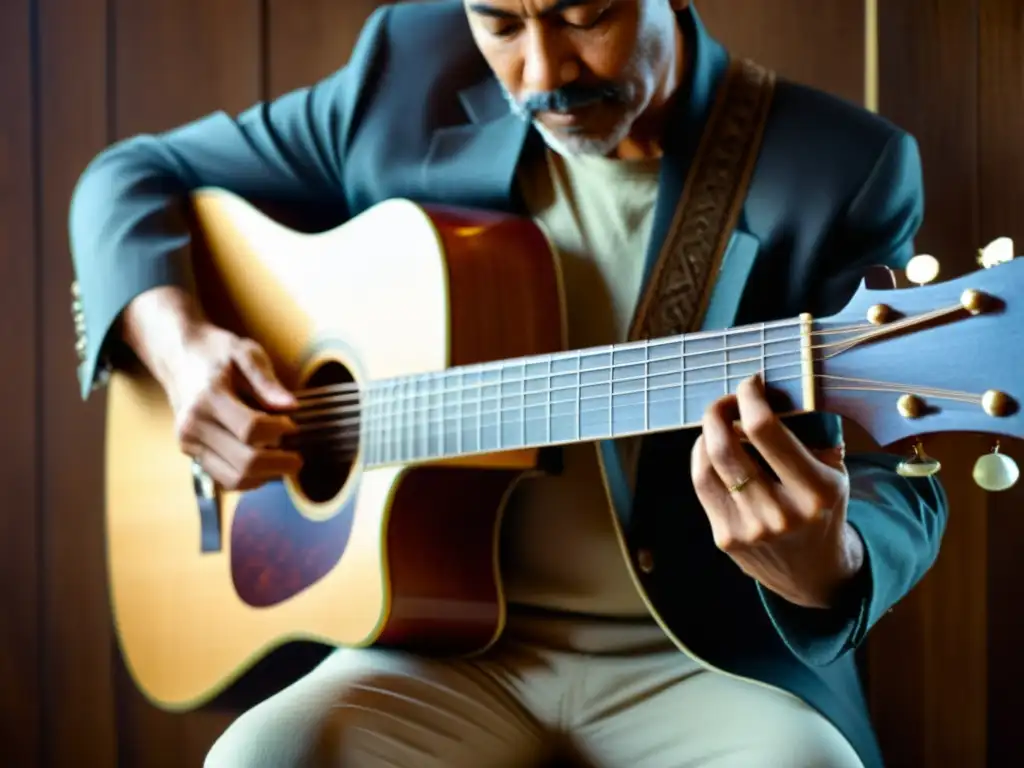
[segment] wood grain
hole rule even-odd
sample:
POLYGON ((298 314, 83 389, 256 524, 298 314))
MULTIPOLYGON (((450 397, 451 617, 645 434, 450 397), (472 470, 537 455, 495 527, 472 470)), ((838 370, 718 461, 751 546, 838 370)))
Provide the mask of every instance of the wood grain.
MULTIPOLYGON (((987 735, 986 573, 987 497, 971 480, 971 465, 987 440, 954 435, 926 440, 926 450, 944 463, 941 479, 949 494, 951 514, 937 563, 916 590, 879 625, 868 645, 870 702, 883 747, 891 766, 985 765, 987 735)), ((941 279, 970 271, 978 245, 976 164, 979 149, 977 127, 977 20, 974 0, 906 0, 879 3, 880 112, 916 136, 920 146, 926 189, 926 220, 917 240, 918 252, 932 252, 942 263, 941 279)))
MULTIPOLYGON (((116 2, 112 23, 117 34, 111 42, 116 90, 109 105, 114 117, 113 134, 118 138, 141 132, 165 130, 219 109, 235 114, 261 99, 261 65, 263 30, 262 4, 248 0, 146 0, 142 2, 116 2)), ((121 710, 117 724, 123 764, 135 768, 156 768, 201 765, 210 745, 236 713, 204 711, 178 717, 155 709, 143 698, 128 677, 118 655, 118 693, 121 710)))
POLYGON ((41 759, 42 740, 39 631, 40 618, 39 497, 38 375, 39 345, 37 318, 36 207, 37 180, 34 163, 36 129, 32 67, 34 34, 30 0, 6 0, 0 4, 0 93, 4 102, 0 114, 0 315, 7 332, 0 335, 0 352, 4 373, 0 378, 0 401, 4 405, 3 429, 5 450, 0 485, 5 503, 0 511, 0 580, 8 588, 0 612, 0 735, 5 763, 32 767, 41 759))
MULTIPOLYGON (((1024 68, 1024 5, 1018 0, 980 0, 979 37, 979 111, 978 206, 981 243, 1003 235, 1014 238, 1017 254, 1024 252, 1024 68)), ((1019 728, 1024 709, 1020 695, 1024 681, 1019 642, 1019 622, 1024 599, 1024 582, 1021 578, 1021 553, 1024 541, 1024 482, 1019 482, 1015 488, 1005 493, 991 496, 988 505, 988 596, 987 632, 989 663, 988 698, 989 755, 991 765, 1010 766, 1019 750, 1019 728)), ((1005 441, 1000 448, 1024 465, 1024 441, 1005 441)))
POLYGON ((376 7, 383 4, 377 0, 306 0, 300 3, 290 0, 267 0, 267 43, 265 64, 266 70, 267 97, 275 98, 291 90, 309 85, 326 76, 345 64, 365 21, 376 7))
POLYGON ((116 2, 115 24, 117 32, 115 73, 117 90, 114 106, 116 136, 123 137, 140 132, 165 130, 219 109, 234 114, 257 102, 262 96, 262 56, 263 20, 260 3, 246 0, 145 0, 141 2, 116 2))
POLYGON ((813 0, 813 12, 809 12, 809 3, 803 0, 697 0, 694 4, 710 32, 735 54, 750 57, 776 69, 782 76, 817 87, 858 104, 863 104, 865 88, 864 4, 858 0, 813 0))
POLYGON ((101 454, 103 397, 84 406, 78 396, 70 290, 72 272, 67 243, 68 201, 80 171, 108 141, 107 0, 40 0, 40 46, 48 54, 40 58, 41 226, 39 258, 42 280, 42 427, 44 487, 40 510, 45 524, 45 625, 44 634, 48 764, 116 765, 116 710, 111 671, 112 638, 106 594, 102 515, 103 492, 101 454))
MULTIPOLYGON (((11 586, 0 620, 0 727, 5 761, 13 765, 88 768, 201 765, 206 749, 233 714, 172 717, 155 711, 127 681, 111 639, 99 518, 101 507, 102 396, 84 406, 77 397, 67 287, 66 215, 70 186, 92 154, 110 139, 145 130, 161 130, 222 107, 232 113, 256 101, 312 82, 342 65, 375 0, 5 0, 0 6, 0 275, 0 319, 19 332, 0 341, 8 375, 0 380, 5 406, 5 509, 18 511, 0 516, 0 576, 11 586), (38 76, 39 124, 34 123, 33 78, 38 76)), ((1016 753, 1017 697, 1024 670, 1017 659, 1015 623, 1022 597, 1018 573, 1022 490, 985 499, 969 480, 970 465, 984 443, 929 439, 927 448, 941 459, 954 510, 939 562, 920 587, 883 621, 869 642, 867 671, 875 720, 891 766, 1001 765, 998 756, 1016 753)), ((1009 234, 1024 244, 1018 211, 1023 148, 1021 4, 1016 0, 879 0, 881 112, 915 133, 922 145, 927 191, 927 220, 918 245, 941 258, 945 276, 970 269, 974 249, 996 235, 1009 234)), ((696 0, 708 27, 739 54, 753 56, 787 75, 858 102, 863 98, 863 15, 860 1, 811 0, 696 0)), ((1008 449, 1024 462, 1024 445, 1008 449)))

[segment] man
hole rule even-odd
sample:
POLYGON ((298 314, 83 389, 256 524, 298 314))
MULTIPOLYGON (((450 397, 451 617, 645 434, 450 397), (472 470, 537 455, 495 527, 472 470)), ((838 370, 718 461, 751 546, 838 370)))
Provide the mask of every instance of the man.
MULTIPOLYGON (((655 444, 642 484, 627 461, 604 473, 593 445, 567 448, 562 473, 521 484, 506 516, 502 565, 512 614, 504 638, 482 659, 441 662, 379 650, 338 650, 311 674, 239 718, 207 757, 210 768, 321 766, 536 766, 562 751, 601 768, 673 766, 879 766, 881 762, 857 679, 852 653, 874 623, 922 577, 936 557, 947 514, 945 497, 935 481, 899 478, 893 457, 806 449, 813 433, 839 439, 834 419, 775 419, 757 380, 710 407, 697 434, 682 431, 655 444), (620 535, 607 510, 630 505, 631 489, 658 499, 620 535), (731 427, 736 417, 766 466, 754 463, 731 427)), ((84 319, 83 396, 121 350, 132 349, 163 385, 177 416, 182 446, 225 488, 248 488, 297 469, 298 458, 275 447, 293 403, 258 346, 207 323, 190 295, 189 238, 180 207, 190 189, 217 185, 253 199, 333 203, 346 218, 396 196, 520 212, 532 216, 550 232, 563 264, 572 348, 621 340, 647 282, 728 60, 686 0, 448 0, 381 8, 367 23, 348 66, 321 82, 233 118, 220 112, 162 135, 135 137, 104 152, 85 172, 73 199, 70 228, 84 319), (242 390, 257 397, 265 414, 241 404, 242 390)), ((904 266, 922 210, 920 167, 914 139, 876 116, 811 89, 779 82, 752 183, 707 311, 706 327, 839 310, 869 265, 904 266)))

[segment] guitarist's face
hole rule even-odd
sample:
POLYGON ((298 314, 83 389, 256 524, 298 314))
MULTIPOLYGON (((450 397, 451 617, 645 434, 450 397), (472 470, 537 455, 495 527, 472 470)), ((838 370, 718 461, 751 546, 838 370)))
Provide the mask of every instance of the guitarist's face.
POLYGON ((526 119, 531 119, 550 145, 558 151, 634 157, 660 154, 661 108, 671 98, 681 74, 681 37, 673 13, 686 6, 689 0, 464 0, 476 44, 501 83, 513 109, 526 119))

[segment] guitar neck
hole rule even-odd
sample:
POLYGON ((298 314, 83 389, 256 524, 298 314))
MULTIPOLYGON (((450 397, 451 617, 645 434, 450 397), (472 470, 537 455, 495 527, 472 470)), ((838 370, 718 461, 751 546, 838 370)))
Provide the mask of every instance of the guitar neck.
POLYGON ((441 372, 372 382, 362 393, 360 437, 365 465, 424 462, 471 455, 640 435, 698 425, 709 404, 736 390, 741 381, 758 373, 783 403, 782 412, 803 411, 814 398, 805 395, 805 386, 814 380, 810 341, 814 326, 809 317, 739 327, 719 332, 700 332, 658 339, 453 368, 441 372))

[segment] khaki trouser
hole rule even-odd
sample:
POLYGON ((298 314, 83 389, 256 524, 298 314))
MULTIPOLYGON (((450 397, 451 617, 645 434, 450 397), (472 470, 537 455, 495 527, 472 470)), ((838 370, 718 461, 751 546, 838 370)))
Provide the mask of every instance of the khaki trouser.
POLYGON ((206 768, 535 768, 563 754, 593 768, 681 768, 688 766, 739 768, 862 768, 861 762, 839 731, 817 712, 789 694, 706 670, 668 643, 655 625, 587 624, 561 620, 513 618, 502 641, 487 654, 474 660, 436 661, 378 649, 336 651, 307 676, 242 716, 223 734, 207 757, 206 768))

